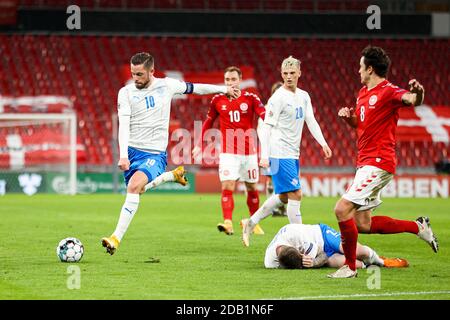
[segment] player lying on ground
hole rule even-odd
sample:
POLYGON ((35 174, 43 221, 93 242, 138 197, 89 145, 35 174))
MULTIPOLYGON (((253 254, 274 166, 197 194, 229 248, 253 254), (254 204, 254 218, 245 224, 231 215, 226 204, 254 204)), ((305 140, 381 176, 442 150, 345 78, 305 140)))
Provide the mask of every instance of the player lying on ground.
POLYGON ((121 88, 118 94, 118 106, 119 126, 118 135, 120 154, 118 166, 124 173, 125 182, 127 186, 127 193, 124 205, 122 207, 116 228, 110 237, 102 238, 102 244, 111 255, 116 251, 139 206, 140 194, 146 186, 160 176, 164 175, 160 182, 168 181, 173 179, 182 184, 186 184, 183 167, 168 173, 164 173, 167 165, 167 146, 168 142, 171 101, 175 94, 202 94, 225 93, 235 98, 240 95, 240 90, 232 86, 220 86, 205 84, 195 84, 168 78, 154 78, 154 58, 148 53, 137 53, 131 59, 130 64, 131 72, 134 82, 121 88))
MULTIPOLYGON (((338 268, 344 265, 345 259, 341 242, 340 233, 325 224, 317 224, 313 225, 303 224, 288 224, 281 228, 267 248, 266 250, 264 264, 266 268, 282 268, 293 269, 310 268, 331 267, 338 268)), ((389 258, 379 257, 377 253, 370 247, 357 243, 357 257, 356 264, 357 268, 364 268, 370 265, 375 265, 383 267, 407 267, 408 263, 405 259, 397 258, 389 258)))

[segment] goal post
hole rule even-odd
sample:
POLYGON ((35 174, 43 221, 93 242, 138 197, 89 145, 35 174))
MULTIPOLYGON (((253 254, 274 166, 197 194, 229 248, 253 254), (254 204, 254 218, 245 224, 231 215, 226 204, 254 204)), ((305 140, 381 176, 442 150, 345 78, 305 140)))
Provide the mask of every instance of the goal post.
MULTIPOLYGON (((77 191, 77 118, 74 112, 68 113, 0 113, 0 182, 3 192, 9 192, 8 184, 19 184, 23 186, 32 173, 57 173, 67 175, 68 179, 63 193, 74 195, 77 191), (20 179, 20 175, 29 175, 24 177, 25 182, 11 181, 20 179)), ((24 185, 23 192, 33 194, 33 187, 24 185)))

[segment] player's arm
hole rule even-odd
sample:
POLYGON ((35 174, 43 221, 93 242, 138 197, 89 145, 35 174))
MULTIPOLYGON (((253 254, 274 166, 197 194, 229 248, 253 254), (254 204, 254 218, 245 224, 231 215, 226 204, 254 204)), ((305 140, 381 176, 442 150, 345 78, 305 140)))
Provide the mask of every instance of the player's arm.
POLYGON ((411 106, 411 105, 416 106, 423 104, 425 93, 424 87, 415 79, 413 79, 408 82, 409 87, 409 92, 404 93, 401 97, 402 102, 404 105, 411 106))
POLYGON ((130 132, 130 125, 131 109, 125 87, 118 92, 118 113, 119 125, 118 132, 119 154, 118 168, 125 171, 129 169, 130 163, 128 157, 128 148, 130 132))
POLYGON ((328 257, 325 252, 322 251, 314 258, 313 263, 313 268, 319 268, 325 265, 328 261, 328 257))
POLYGON ((342 119, 345 120, 347 124, 353 128, 356 128, 357 126, 357 117, 355 113, 353 108, 343 107, 345 108, 341 108, 338 112, 338 116, 342 119))
POLYGON ((313 136, 314 138, 319 144, 321 146, 324 153, 324 157, 326 160, 331 158, 332 154, 332 152, 327 143, 324 137, 320 127, 316 119, 315 120, 312 104, 309 96, 308 94, 307 107, 306 105, 305 117, 305 121, 307 125, 309 130, 313 136))
POLYGON ((264 168, 269 168, 270 143, 270 139, 272 127, 273 127, 277 124, 279 116, 280 115, 282 106, 278 98, 273 96, 269 100, 266 107, 266 111, 264 119, 264 123, 261 124, 260 131, 261 157, 260 162, 260 166, 264 168))
POLYGON ((324 251, 322 247, 313 242, 306 243, 303 243, 299 250, 302 257, 302 266, 305 268, 319 268, 328 262, 328 258, 324 251))
POLYGON ((199 156, 201 152, 203 146, 203 142, 204 136, 207 131, 207 130, 211 129, 215 120, 218 116, 218 113, 215 107, 215 101, 214 97, 207 112, 207 116, 202 126, 201 134, 200 136, 200 140, 195 146, 192 152, 193 157, 195 158, 199 156))
POLYGON ((266 109, 265 107, 259 98, 255 94, 253 100, 254 110, 260 119, 264 120, 265 118, 266 109))
POLYGON ((239 97, 241 92, 239 88, 235 86, 222 86, 207 84, 203 84, 187 82, 177 80, 169 78, 166 78, 167 83, 168 83, 170 88, 172 89, 174 94, 193 94, 191 93, 202 95, 210 94, 223 93, 235 98, 239 97))
POLYGON ((318 253, 316 257, 313 258, 312 256, 308 255, 302 254, 302 266, 305 268, 319 268, 323 266, 328 262, 328 258, 325 252, 321 251, 323 252, 318 253))
POLYGON ((260 122, 262 123, 259 123, 259 136, 261 148, 261 152, 260 161, 259 165, 264 168, 268 168, 269 166, 270 143, 270 138, 272 127, 272 125, 264 122, 260 122))

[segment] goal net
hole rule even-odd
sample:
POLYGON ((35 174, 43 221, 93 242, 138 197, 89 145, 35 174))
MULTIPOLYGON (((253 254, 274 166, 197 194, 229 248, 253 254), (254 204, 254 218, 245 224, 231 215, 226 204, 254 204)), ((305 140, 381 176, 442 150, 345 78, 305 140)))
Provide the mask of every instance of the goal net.
POLYGON ((76 113, 0 113, 0 195, 8 193, 24 193, 30 195, 40 192, 53 192, 67 194, 75 194, 77 189, 76 183, 77 163, 77 128, 76 113))

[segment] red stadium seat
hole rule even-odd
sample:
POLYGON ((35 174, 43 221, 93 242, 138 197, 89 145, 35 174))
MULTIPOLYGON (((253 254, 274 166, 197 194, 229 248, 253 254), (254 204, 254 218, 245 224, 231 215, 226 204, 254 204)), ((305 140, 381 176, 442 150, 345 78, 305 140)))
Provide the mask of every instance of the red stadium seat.
MULTIPOLYGON (((250 65, 254 67, 259 92, 263 102, 267 102, 271 85, 280 79, 279 67, 283 58, 291 54, 302 60, 302 77, 299 85, 310 93, 316 117, 336 157, 329 162, 323 160, 320 148, 306 129, 302 143, 302 166, 326 165, 353 166, 356 153, 356 136, 337 115, 338 107, 355 105, 355 95, 361 86, 358 75, 358 55, 368 40, 343 39, 339 40, 278 38, 255 39, 239 38, 116 36, 60 36, 0 35, 0 50, 3 54, 0 69, 0 74, 20 74, 20 77, 0 77, 0 91, 2 95, 29 95, 56 94, 71 97, 79 118, 79 133, 86 148, 86 163, 110 165, 112 161, 111 133, 112 129, 112 115, 116 113, 117 91, 124 85, 120 70, 123 65, 127 65, 132 54, 150 48, 155 60, 157 71, 172 70, 187 72, 220 70, 229 65, 250 65), (31 62, 27 64, 18 62, 26 60, 31 62)), ((405 88, 409 76, 414 76, 433 89, 427 91, 426 103, 432 105, 448 105, 449 97, 447 85, 450 80, 450 72, 447 60, 449 39, 436 40, 414 39, 407 40, 375 39, 372 43, 384 46, 394 62, 389 80, 405 88), (411 66, 411 61, 417 61, 421 61, 411 66)), ((402 142, 398 144, 399 166, 433 166, 435 161, 448 156, 448 145, 425 142, 402 142)), ((193 129, 195 120, 204 120, 210 97, 201 97, 191 100, 175 100, 170 118, 189 130, 193 129)), ((280 1, 276 6, 289 5, 292 9, 307 10, 313 1, 280 1)), ((229 9, 230 5, 237 6, 234 1, 208 0, 209 7, 229 9)), ((156 5, 170 5, 171 1, 150 1, 156 5)), ((264 10, 277 1, 269 1, 264 10)), ((80 4, 97 5, 92 2, 86 1, 80 4)), ((67 2, 55 0, 54 5, 67 2)), ((358 7, 358 1, 353 1, 354 8, 358 7)), ((104 6, 106 1, 94 2, 104 6)), ((189 1, 180 1, 183 6, 189 1)), ((110 5, 118 5, 115 0, 110 5)), ((340 6, 338 0, 333 5, 340 6)), ((191 8, 197 5, 192 2, 191 8)), ((20 3, 26 5, 25 0, 20 3)))

